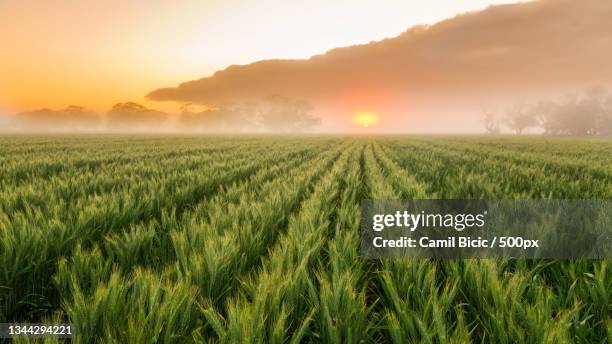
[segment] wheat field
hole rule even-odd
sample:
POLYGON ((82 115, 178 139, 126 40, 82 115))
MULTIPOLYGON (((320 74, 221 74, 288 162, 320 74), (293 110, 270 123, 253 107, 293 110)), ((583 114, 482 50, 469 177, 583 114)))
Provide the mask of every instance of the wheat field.
POLYGON ((607 343, 612 341, 612 273, 608 261, 572 260, 364 260, 359 257, 360 200, 365 199, 510 199, 537 198, 612 199, 612 141, 601 139, 536 137, 434 136, 239 136, 0 135, 0 322, 71 322, 77 343, 185 343, 194 342, 227 343, 607 343))

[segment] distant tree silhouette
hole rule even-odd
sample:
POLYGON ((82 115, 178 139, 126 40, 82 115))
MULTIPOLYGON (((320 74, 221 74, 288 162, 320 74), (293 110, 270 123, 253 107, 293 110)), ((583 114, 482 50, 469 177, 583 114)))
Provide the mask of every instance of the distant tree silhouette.
POLYGON ((609 135, 610 133, 612 105, 606 98, 606 92, 601 88, 594 88, 584 93, 582 96, 572 95, 565 95, 556 102, 548 101, 542 101, 535 105, 534 109, 539 119, 540 125, 544 130, 544 134, 555 135, 574 135, 578 136, 609 135))
POLYGON ((168 118, 166 113, 148 108, 140 104, 133 102, 126 102, 124 103, 119 103, 114 105, 107 115, 108 124, 110 129, 119 130, 140 130, 153 129, 157 128, 168 118))
POLYGON ((487 133, 490 134, 499 134, 501 131, 501 126, 497 117, 494 112, 493 112, 489 110, 483 110, 483 124, 487 133))
POLYGON ((235 132, 252 131, 257 128, 254 119, 257 110, 255 104, 245 103, 239 104, 226 104, 216 108, 203 108, 193 104, 186 104, 181 109, 181 128, 192 131, 219 132, 235 132))
POLYGON ((600 114, 600 116, 598 119, 598 131, 600 135, 612 136, 612 96, 609 96, 605 101, 603 106, 603 110, 600 114))
POLYGON ((64 109, 56 110, 45 108, 27 112, 18 113, 12 122, 13 126, 19 129, 25 130, 44 131, 72 131, 93 130, 98 129, 102 119, 98 113, 88 110, 80 106, 69 106, 64 109))
POLYGON ((279 95, 274 95, 265 98, 258 102, 227 103, 218 107, 211 108, 190 104, 183 105, 180 119, 181 127, 188 130, 218 132, 239 132, 264 130, 270 132, 302 132, 310 130, 321 122, 319 118, 315 117, 310 114, 313 108, 308 102, 279 95))
POLYGON ((272 95, 265 98, 264 102, 259 114, 260 121, 264 129, 268 131, 279 132, 300 132, 307 131, 320 124, 321 119, 310 114, 313 109, 312 105, 305 101, 292 99, 281 95, 272 95))
POLYGON ((543 129, 545 135, 558 135, 562 131, 562 127, 560 123, 556 119, 554 115, 555 109, 557 105, 555 102, 546 100, 547 101, 540 101, 532 106, 531 109, 538 123, 538 126, 543 129))
POLYGON ((506 125, 518 135, 522 134, 526 129, 537 126, 538 124, 537 117, 532 113, 527 105, 523 104, 516 104, 506 113, 505 120, 506 125))

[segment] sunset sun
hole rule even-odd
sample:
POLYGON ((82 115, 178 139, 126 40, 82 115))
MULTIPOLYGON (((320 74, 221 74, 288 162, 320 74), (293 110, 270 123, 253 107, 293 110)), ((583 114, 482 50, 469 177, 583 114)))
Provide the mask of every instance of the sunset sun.
POLYGON ((360 112, 356 114, 354 118, 354 122, 364 128, 367 128, 375 124, 378 120, 378 118, 376 114, 372 112, 360 112))

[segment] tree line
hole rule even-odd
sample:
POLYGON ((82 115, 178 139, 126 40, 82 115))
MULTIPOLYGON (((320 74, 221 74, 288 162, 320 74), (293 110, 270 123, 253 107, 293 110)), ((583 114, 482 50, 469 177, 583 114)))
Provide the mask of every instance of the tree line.
POLYGON ((603 88, 597 87, 577 95, 565 95, 555 100, 543 100, 533 103, 516 103, 500 115, 490 111, 484 111, 483 122, 486 132, 493 134, 499 133, 506 128, 520 135, 533 128, 538 128, 545 135, 601 136, 612 136, 612 95, 608 94, 603 88))
POLYGON ((306 101, 293 99, 285 96, 277 95, 271 95, 257 102, 245 102, 229 103, 216 107, 207 107, 191 104, 183 105, 180 117, 180 128, 184 130, 198 131, 227 132, 264 131, 271 132, 301 132, 308 131, 321 124, 321 119, 311 114, 313 106, 306 101))
POLYGON ((36 131, 92 131, 105 129, 112 130, 146 130, 158 127, 166 121, 168 115, 163 112, 148 108, 143 105, 133 102, 116 103, 105 115, 87 109, 81 106, 69 106, 64 109, 56 110, 45 108, 32 111, 19 113, 14 116, 11 124, 14 129, 18 129, 36 131))
MULTIPOLYGON (((228 103, 213 107, 193 104, 186 104, 181 107, 181 112, 178 117, 178 129, 185 131, 220 132, 302 132, 310 130, 321 123, 321 119, 311 114, 313 107, 305 101, 278 95, 273 95, 255 102, 246 102, 228 103)), ((19 113, 15 115, 10 124, 13 129, 36 131, 98 131, 102 130, 117 131, 145 131, 161 129, 164 125, 168 124, 169 114, 134 102, 124 102, 116 104, 105 114, 98 113, 79 106, 69 106, 64 109, 56 110, 45 108, 33 111, 19 113)))

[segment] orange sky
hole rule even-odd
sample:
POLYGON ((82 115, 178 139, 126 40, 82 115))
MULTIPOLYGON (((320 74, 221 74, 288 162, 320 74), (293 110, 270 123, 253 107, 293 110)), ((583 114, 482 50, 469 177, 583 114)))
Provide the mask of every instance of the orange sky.
MULTIPOLYGON (((475 132, 482 130, 483 109, 500 114, 520 104, 548 101, 570 93, 580 93, 597 86, 610 89, 612 82, 612 3, 608 0, 541 0, 530 2, 494 6, 441 20, 431 25, 416 26, 390 38, 331 50, 306 59, 269 59, 223 69, 208 77, 187 79, 180 83, 167 84, 149 93, 148 98, 152 100, 190 102, 216 107, 235 102, 256 102, 270 95, 279 94, 289 98, 305 100, 314 105, 314 113, 322 119, 321 131, 345 131, 354 129, 359 112, 367 111, 378 114, 378 120, 366 130, 381 132, 475 132)), ((287 36, 295 36, 296 42, 301 35, 287 32, 287 36)))
POLYGON ((98 1, 56 0, 52 1, 2 0, 0 7, 0 112, 10 113, 43 107, 62 108, 68 105, 80 105, 99 111, 106 111, 115 103, 122 101, 135 101, 166 111, 174 111, 179 107, 174 103, 149 101, 144 98, 147 93, 157 88, 203 77, 232 64, 243 64, 267 58, 305 58, 335 47, 367 42, 397 35, 415 24, 431 23, 465 11, 483 8, 490 4, 508 2, 503 0, 357 1, 231 1, 122 1, 114 0, 98 1))

